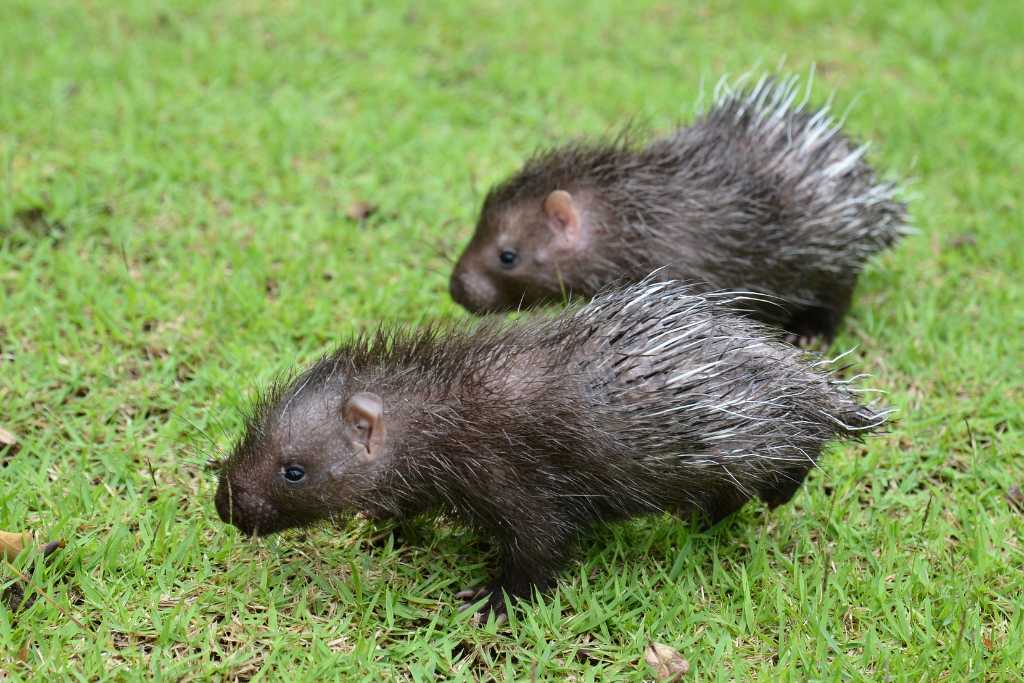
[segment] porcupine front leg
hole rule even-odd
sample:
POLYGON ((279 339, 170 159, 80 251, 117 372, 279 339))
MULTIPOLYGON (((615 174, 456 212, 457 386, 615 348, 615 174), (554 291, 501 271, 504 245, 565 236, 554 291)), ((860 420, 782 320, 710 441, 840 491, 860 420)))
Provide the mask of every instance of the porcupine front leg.
POLYGON ((780 470, 772 480, 761 485, 758 490, 758 496, 771 510, 789 502, 803 483, 812 465, 808 463, 786 469, 780 470))
POLYGON ((852 286, 837 283, 835 286, 834 299, 828 306, 809 306, 797 312, 786 325, 788 342, 801 347, 805 347, 818 345, 827 346, 833 341, 839 325, 850 306, 852 297, 852 286))
POLYGON ((740 510, 749 500, 750 496, 738 491, 728 490, 720 493, 704 503, 701 527, 708 529, 713 528, 740 510))
POLYGON ((570 556, 573 543, 572 534, 563 530, 553 534, 549 529, 543 532, 525 533, 521 531, 513 536, 498 540, 500 558, 497 572, 492 582, 484 586, 461 591, 455 595, 464 602, 460 610, 468 609, 486 596, 487 601, 479 611, 484 618, 489 613, 494 613, 499 620, 504 620, 506 612, 505 593, 511 601, 530 597, 534 589, 543 592, 553 585, 570 556))

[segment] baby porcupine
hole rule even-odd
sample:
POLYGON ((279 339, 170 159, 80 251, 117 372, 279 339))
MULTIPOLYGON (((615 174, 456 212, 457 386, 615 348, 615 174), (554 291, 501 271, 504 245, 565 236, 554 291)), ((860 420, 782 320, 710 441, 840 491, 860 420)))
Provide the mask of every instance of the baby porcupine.
POLYGON ((847 382, 833 378, 829 365, 771 337, 766 328, 731 311, 751 301, 733 294, 694 295, 682 283, 646 281, 601 296, 552 318, 538 317, 518 324, 489 319, 473 329, 381 329, 374 335, 356 337, 259 401, 240 441, 220 470, 216 507, 220 517, 248 534, 261 535, 359 511, 377 520, 434 511, 448 514, 492 540, 500 552, 500 567, 487 590, 489 610, 503 611, 502 590, 515 598, 549 586, 569 559, 576 536, 599 523, 666 511, 718 521, 756 495, 773 508, 790 500, 828 441, 856 437, 881 425, 885 414, 863 405, 847 382))
POLYGON ((864 157, 866 146, 856 146, 830 117, 828 106, 808 112, 799 97, 797 79, 763 79, 747 90, 720 84, 712 108, 693 124, 640 148, 626 135, 610 141, 571 143, 533 156, 520 171, 491 190, 484 201, 475 232, 451 274, 450 291, 455 301, 476 314, 560 301, 569 294, 587 297, 611 285, 639 281, 661 267, 661 278, 687 280, 709 291, 725 289, 763 293, 775 298, 750 308, 750 316, 784 328, 796 339, 831 338, 848 307, 858 276, 869 257, 895 243, 906 230, 906 209, 893 184, 879 181, 864 157))

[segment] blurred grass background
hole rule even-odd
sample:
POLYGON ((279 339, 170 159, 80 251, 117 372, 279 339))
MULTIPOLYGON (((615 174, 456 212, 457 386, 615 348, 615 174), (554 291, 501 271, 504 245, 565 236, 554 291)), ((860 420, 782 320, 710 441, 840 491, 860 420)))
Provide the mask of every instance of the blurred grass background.
POLYGON ((436 680, 616 680, 649 677, 642 649, 652 639, 679 649, 700 680, 1014 680, 1024 674, 1024 516, 1006 497, 1024 478, 1021 435, 1024 374, 1022 163, 1024 156, 1024 7, 1018 3, 698 2, 142 2, 5 0, 0 12, 0 422, 19 442, 1 454, 0 530, 31 530, 69 543, 45 565, 26 553, 16 562, 49 597, 16 616, 0 608, 2 663, 9 679, 78 678, 436 680), (855 347, 855 363, 901 412, 892 432, 866 445, 836 449, 791 505, 772 513, 752 504, 731 523, 705 534, 668 519, 641 520, 594 536, 557 591, 515 612, 508 628, 474 628, 455 614, 451 592, 485 578, 489 558, 471 536, 442 524, 408 546, 358 523, 248 543, 220 524, 212 507, 213 479, 200 468, 205 457, 229 446, 248 395, 276 374, 312 359, 345 334, 384 319, 409 321, 465 317, 446 295, 447 260, 468 239, 483 192, 538 147, 575 135, 604 133, 634 119, 655 132, 688 121, 719 77, 782 65, 782 72, 815 73, 815 102, 833 95, 850 134, 873 143, 869 158, 886 176, 909 179, 918 234, 876 262, 865 276, 834 351, 855 347), (362 202, 377 207, 364 221, 350 218, 362 202))

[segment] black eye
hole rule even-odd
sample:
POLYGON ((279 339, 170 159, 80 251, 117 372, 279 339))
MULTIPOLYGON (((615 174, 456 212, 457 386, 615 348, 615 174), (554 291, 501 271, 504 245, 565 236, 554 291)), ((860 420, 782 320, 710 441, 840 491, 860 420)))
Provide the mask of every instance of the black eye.
POLYGON ((515 265, 518 259, 518 255, 516 251, 512 249, 504 249, 499 253, 499 258, 503 266, 507 268, 510 268, 515 265))
POLYGON ((290 465, 282 469, 282 474, 287 481, 294 483, 301 481, 305 478, 305 473, 304 468, 298 465, 290 465))

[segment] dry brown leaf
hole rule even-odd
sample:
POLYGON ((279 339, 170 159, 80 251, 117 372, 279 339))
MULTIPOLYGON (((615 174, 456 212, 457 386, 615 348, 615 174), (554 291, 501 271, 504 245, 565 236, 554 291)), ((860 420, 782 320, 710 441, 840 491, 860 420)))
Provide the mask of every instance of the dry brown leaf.
POLYGON ((7 560, 13 560, 22 551, 24 547, 32 542, 32 535, 28 532, 19 533, 0 531, 0 551, 7 560))
POLYGON ((23 583, 19 581, 15 581, 5 589, 0 597, 0 603, 7 607, 11 612, 16 612, 24 608, 30 607, 35 602, 35 595, 31 593, 26 597, 23 583))
MULTIPOLYGON (((33 542, 32 534, 28 532, 16 533, 0 531, 0 552, 8 569, 19 574, 21 579, 10 584, 0 595, 0 604, 6 605, 12 612, 26 609, 34 603, 37 597, 41 596, 54 605, 63 613, 63 609, 37 587, 33 586, 29 576, 20 572, 11 564, 11 560, 19 554, 25 547, 33 542)), ((57 550, 65 547, 65 540, 49 541, 36 549, 46 558, 57 550)), ((70 620, 84 629, 80 622, 72 616, 66 615, 70 620)))
POLYGON ((18 439, 14 434, 0 426, 0 451, 9 450, 7 454, 9 456, 13 456, 19 448, 18 439))
MULTIPOLYGON (((9 561, 13 560, 25 547, 33 543, 33 535, 29 532, 12 532, 0 531, 0 553, 9 561)), ((65 542, 62 538, 61 540, 51 541, 40 546, 39 550, 45 558, 50 555, 58 549, 65 547, 65 542)))
POLYGON ((645 650, 645 661, 654 669, 656 680, 661 681, 678 681, 681 677, 689 672, 689 663, 675 650, 667 645, 655 642, 651 642, 645 650))
POLYGON ((327 643, 328 648, 333 652, 337 652, 346 653, 350 652, 354 649, 348 638, 344 637, 340 637, 327 643))
POLYGON ((975 247, 977 244, 977 237, 972 232, 964 232, 955 236, 947 242, 948 248, 956 250, 961 250, 968 247, 975 247))
POLYGON ((1022 492, 1021 487, 1014 485, 1008 490, 1006 496, 1010 504, 1020 512, 1024 514, 1024 492, 1022 492))
POLYGON ((378 206, 367 201, 357 200, 350 204, 346 210, 346 216, 353 221, 361 222, 365 220, 378 210, 378 206))

